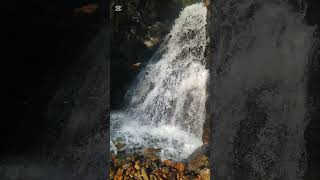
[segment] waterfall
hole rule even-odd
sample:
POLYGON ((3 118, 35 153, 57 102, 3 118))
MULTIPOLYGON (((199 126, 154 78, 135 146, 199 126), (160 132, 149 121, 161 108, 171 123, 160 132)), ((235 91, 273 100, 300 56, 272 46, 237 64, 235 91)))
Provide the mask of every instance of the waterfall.
POLYGON ((170 32, 163 42, 161 46, 145 68, 138 76, 137 80, 129 90, 126 96, 126 105, 123 110, 115 112, 111 112, 111 140, 116 141, 120 138, 126 145, 126 151, 138 150, 144 147, 148 147, 161 148, 161 154, 163 158, 181 159, 185 158, 193 152, 193 150, 202 145, 201 137, 206 112, 205 105, 207 94, 206 90, 208 74, 204 55, 206 46, 206 7, 201 3, 197 3, 186 7, 181 11, 180 15, 176 20, 170 32))
POLYGON ((304 133, 308 121, 307 112, 306 75, 310 52, 312 48, 314 28, 303 24, 303 13, 298 12, 285 1, 277 0, 244 0, 238 1, 226 0, 224 1, 215 1, 211 30, 214 38, 212 51, 214 55, 212 62, 210 82, 212 97, 209 102, 213 105, 210 110, 214 116, 213 128, 212 155, 211 159, 215 166, 214 175, 217 179, 239 180, 243 179, 250 180, 274 180, 278 179, 285 180, 293 180, 302 179, 306 159, 304 133))

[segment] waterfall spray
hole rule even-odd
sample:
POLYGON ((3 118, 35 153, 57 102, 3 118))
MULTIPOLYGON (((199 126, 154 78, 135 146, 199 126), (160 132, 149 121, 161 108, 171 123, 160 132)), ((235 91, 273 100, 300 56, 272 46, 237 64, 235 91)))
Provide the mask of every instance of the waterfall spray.
POLYGON ((161 148, 162 158, 183 159, 189 155, 198 147, 202 144, 201 139, 205 117, 205 104, 207 97, 206 91, 208 72, 205 62, 206 34, 206 8, 201 2, 187 7, 180 13, 166 39, 144 70, 139 75, 136 82, 129 90, 126 96, 126 100, 127 104, 125 109, 121 111, 111 113, 111 140, 122 139, 126 145, 127 150, 135 150, 145 147, 150 147, 161 148))

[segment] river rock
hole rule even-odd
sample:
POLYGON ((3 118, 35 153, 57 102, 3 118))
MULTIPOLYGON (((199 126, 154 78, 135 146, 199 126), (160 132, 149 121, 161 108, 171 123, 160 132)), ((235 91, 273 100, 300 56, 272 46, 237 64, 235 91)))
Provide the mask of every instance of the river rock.
POLYGON ((125 163, 126 162, 125 159, 124 159, 120 157, 115 159, 114 158, 113 165, 115 167, 122 167, 125 163))
POLYGON ((200 174, 200 179, 203 180, 210 180, 210 169, 206 168, 201 170, 200 169, 199 176, 200 174))
POLYGON ((115 175, 114 169, 112 168, 110 168, 109 171, 109 177, 110 179, 114 179, 115 175))
POLYGON ((158 155, 161 150, 160 148, 144 148, 143 151, 143 155, 147 156, 148 157, 157 157, 158 159, 158 155))
POLYGON ((207 180, 210 176, 210 170, 208 167, 208 157, 202 154, 198 154, 196 157, 185 162, 179 162, 169 159, 161 161, 159 156, 157 155, 160 149, 152 148, 147 148, 142 151, 138 153, 134 154, 126 154, 124 157, 119 155, 115 155, 111 158, 113 163, 110 166, 109 179, 120 180, 132 179, 143 180, 172 180, 178 179, 189 180, 207 180))
POLYGON ((133 175, 136 171, 137 173, 137 171, 134 166, 129 167, 126 171, 126 173, 130 175, 130 174, 133 175))
POLYGON ((180 162, 176 163, 175 162, 174 168, 178 170, 180 172, 186 171, 185 170, 185 164, 180 162))
POLYGON ((114 177, 115 180, 123 180, 123 175, 124 169, 120 168, 119 168, 115 176, 114 177))
POLYGON ((206 156, 201 154, 202 155, 199 155, 195 158, 189 161, 188 166, 188 170, 192 171, 199 172, 200 169, 204 168, 209 166, 208 156, 207 158, 206 156))
POLYGON ((166 166, 170 167, 174 167, 174 161, 170 159, 166 159, 168 160, 164 160, 163 162, 166 166))
POLYGON ((136 161, 134 167, 136 170, 140 170, 140 162, 138 161, 136 161))
POLYGON ((123 168, 124 169, 128 169, 131 165, 132 167, 132 163, 126 163, 128 164, 123 165, 122 169, 123 168))
POLYGON ((187 159, 187 161, 193 160, 194 159, 198 156, 200 155, 204 155, 208 157, 209 157, 210 153, 210 146, 209 144, 205 144, 195 150, 187 159))
POLYGON ((120 142, 117 142, 115 145, 115 146, 119 152, 120 151, 125 147, 125 144, 120 142))
POLYGON ((142 167, 141 170, 141 176, 143 179, 144 180, 149 180, 149 178, 144 167, 142 167))

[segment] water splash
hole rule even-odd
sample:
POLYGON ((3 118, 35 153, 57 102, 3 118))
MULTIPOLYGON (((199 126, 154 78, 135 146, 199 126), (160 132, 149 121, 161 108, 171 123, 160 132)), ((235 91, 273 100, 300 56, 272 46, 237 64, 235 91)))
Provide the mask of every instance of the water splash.
POLYGON ((181 12, 165 41, 145 69, 139 76, 135 85, 131 87, 126 96, 127 107, 123 111, 111 113, 111 136, 112 140, 121 139, 126 143, 128 150, 136 150, 143 147, 157 147, 162 149, 161 153, 163 158, 181 159, 187 157, 195 149, 201 145, 202 130, 205 117, 205 103, 207 96, 206 90, 208 71, 205 67, 205 60, 204 56, 206 45, 206 9, 203 4, 199 3, 187 7, 181 12))

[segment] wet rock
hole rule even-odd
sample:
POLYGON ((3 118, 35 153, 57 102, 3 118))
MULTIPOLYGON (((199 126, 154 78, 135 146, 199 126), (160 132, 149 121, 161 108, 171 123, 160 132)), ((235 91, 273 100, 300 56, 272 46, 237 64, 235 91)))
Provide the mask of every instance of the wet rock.
POLYGON ((136 161, 134 167, 136 170, 140 170, 140 162, 138 161, 136 161))
POLYGON ((199 155, 194 159, 190 160, 188 164, 188 170, 192 171, 199 172, 200 168, 201 169, 209 166, 208 156, 207 158, 205 155, 199 155))
POLYGON ((124 159, 120 157, 121 158, 118 158, 114 159, 113 164, 114 167, 122 167, 124 165, 125 161, 124 159))
POLYGON ((131 165, 132 167, 132 163, 127 163, 129 164, 125 164, 122 168, 124 169, 128 169, 131 165))
POLYGON ((115 145, 118 151, 121 151, 125 146, 125 144, 120 142, 117 142, 115 145))
POLYGON ((158 155, 161 150, 160 148, 146 148, 143 150, 143 154, 146 156, 151 157, 158 157, 158 155))
POLYGON ((204 127, 203 125, 203 130, 202 141, 204 145, 206 145, 210 143, 210 126, 206 125, 210 122, 207 122, 211 119, 206 119, 205 122, 206 120, 204 127))
POLYGON ((211 4, 211 0, 203 0, 203 4, 207 7, 211 4))
POLYGON ((180 163, 175 163, 174 168, 178 170, 180 172, 186 171, 185 170, 185 165, 186 164, 182 163, 178 162, 180 163))
POLYGON ((149 180, 149 178, 146 172, 145 168, 142 167, 141 170, 141 176, 143 179, 144 180, 149 180))
POLYGON ((126 170, 126 176, 133 177, 134 175, 137 171, 134 167, 130 166, 132 167, 130 167, 127 169, 126 170))
POLYGON ((109 177, 110 179, 114 179, 115 175, 115 173, 113 169, 111 168, 110 167, 109 173, 109 177))
POLYGON ((129 162, 135 163, 136 159, 137 159, 139 158, 135 155, 131 155, 126 157, 126 161, 129 162))
POLYGON ((138 62, 139 63, 135 63, 131 65, 131 68, 134 70, 139 70, 141 66, 142 63, 138 62))
POLYGON ((111 153, 111 154, 110 158, 111 156, 111 161, 112 161, 116 160, 116 155, 113 153, 111 153))
POLYGON ((154 175, 150 175, 150 180, 157 180, 157 177, 154 175))
POLYGON ((210 146, 209 144, 205 144, 195 150, 187 159, 187 161, 193 160, 194 159, 198 156, 200 155, 204 155, 208 157, 209 157, 210 150, 210 146))
POLYGON ((200 179, 203 180, 210 180, 210 169, 206 168, 201 170, 200 169, 199 176, 200 174, 200 179))
POLYGON ((184 179, 184 173, 182 172, 178 172, 177 175, 177 179, 180 180, 184 179))
POLYGON ((150 37, 147 39, 143 41, 145 42, 143 42, 146 47, 149 48, 154 48, 157 44, 158 46, 158 44, 160 41, 159 37, 150 37))
POLYGON ((174 167, 174 163, 175 163, 173 160, 169 159, 168 160, 164 160, 163 162, 166 166, 170 167, 174 167))
POLYGON ((187 179, 194 180, 196 179, 201 180, 205 180, 210 179, 210 171, 208 167, 208 159, 205 155, 201 154, 197 156, 193 159, 189 161, 183 162, 177 162, 170 159, 161 161, 160 157, 157 155, 161 149, 151 148, 146 148, 138 154, 126 154, 126 157, 116 155, 112 157, 113 164, 111 164, 109 177, 116 180, 121 179, 125 179, 150 180, 154 179, 155 180, 174 180, 178 179, 189 180, 187 179), (116 174, 113 173, 116 172, 116 174))
POLYGON ((120 168, 119 168, 115 176, 114 177, 115 180, 123 180, 123 175, 124 169, 120 168))

